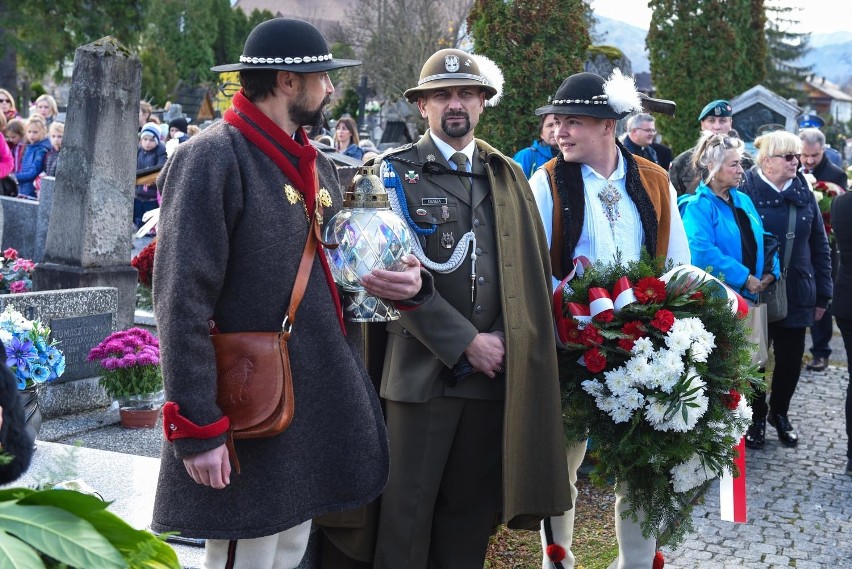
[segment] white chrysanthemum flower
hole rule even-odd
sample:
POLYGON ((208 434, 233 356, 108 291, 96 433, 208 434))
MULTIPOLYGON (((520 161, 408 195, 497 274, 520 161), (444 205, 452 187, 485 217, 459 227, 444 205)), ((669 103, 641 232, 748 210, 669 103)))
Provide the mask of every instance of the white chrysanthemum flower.
POLYGON ((690 459, 683 463, 676 465, 670 470, 672 486, 675 492, 680 493, 686 492, 701 485, 706 481, 715 478, 715 473, 705 468, 699 455, 695 454, 690 459))
POLYGON ((634 410, 623 406, 615 409, 610 413, 614 423, 618 424, 620 423, 624 423, 630 420, 632 417, 634 410))
POLYGON ((632 352, 637 356, 649 356, 653 353, 654 349, 653 343, 649 337, 643 337, 636 340, 632 352))
POLYGON ((622 396, 626 390, 632 387, 634 383, 626 367, 622 366, 622 367, 604 373, 607 388, 616 396, 622 396))
POLYGON ((594 397, 598 397, 602 395, 604 387, 601 383, 595 380, 586 380, 581 383, 581 387, 589 394, 594 397))
POLYGON ((745 397, 741 397, 739 401, 738 406, 736 412, 739 417, 743 420, 751 424, 753 417, 753 411, 752 407, 748 404, 745 397))
POLYGON ((642 356, 636 355, 626 362, 625 367, 627 373, 632 377, 635 384, 646 385, 648 380, 653 373, 653 369, 649 364, 647 357, 643 355, 642 356))
POLYGON ((609 396, 601 397, 597 402, 599 408, 603 411, 610 414, 615 410, 620 407, 617 398, 609 396))
POLYGON ((651 396, 648 400, 645 410, 645 418, 656 430, 665 431, 669 430, 668 428, 664 428, 667 423, 664 418, 668 407, 666 403, 661 402, 658 398, 651 396))
POLYGON ((4 345, 9 345, 13 337, 12 333, 4 328, 0 328, 0 341, 2 341, 4 345))
POLYGON ((692 337, 689 330, 683 326, 678 326, 680 321, 676 321, 672 328, 667 334, 665 338, 665 342, 670 351, 674 352, 679 356, 683 356, 690 347, 692 343, 692 337))

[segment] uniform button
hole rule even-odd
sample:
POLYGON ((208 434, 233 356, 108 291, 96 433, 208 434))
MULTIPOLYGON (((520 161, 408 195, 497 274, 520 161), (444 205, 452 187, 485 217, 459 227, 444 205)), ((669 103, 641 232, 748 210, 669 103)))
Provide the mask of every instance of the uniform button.
POLYGON ((481 248, 477 247, 476 249, 476 253, 478 256, 483 254, 481 253, 483 253, 481 248))
POLYGON ((477 314, 481 314, 483 310, 482 306, 480 305, 481 306, 476 306, 474 312, 477 314))
POLYGON ((473 226, 475 227, 479 227, 480 223, 481 222, 477 219, 474 219, 473 222, 473 226))
POLYGON ((406 329, 408 328, 403 328, 402 330, 402 334, 405 338, 406 337, 410 336, 410 332, 406 329))
POLYGON ((480 276, 477 281, 479 285, 483 285, 487 282, 486 281, 485 277, 480 276))

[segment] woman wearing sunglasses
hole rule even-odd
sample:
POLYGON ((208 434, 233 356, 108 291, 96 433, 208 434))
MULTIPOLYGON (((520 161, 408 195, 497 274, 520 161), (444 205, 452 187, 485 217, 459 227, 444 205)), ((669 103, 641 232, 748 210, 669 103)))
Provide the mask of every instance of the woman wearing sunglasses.
POLYGON ((5 117, 7 122, 19 116, 18 112, 17 112, 14 99, 8 90, 0 88, 0 111, 5 117))
POLYGON ((778 130, 759 137, 753 142, 758 151, 755 166, 745 173, 741 189, 750 196, 762 219, 765 229, 778 238, 782 273, 786 272, 787 316, 783 319, 769 324, 769 339, 775 358, 768 408, 765 393, 757 393, 753 401, 753 423, 746 436, 746 443, 751 449, 764 447, 766 422, 776 429, 780 442, 789 448, 798 444, 798 436, 788 417, 792 400, 800 375, 807 328, 822 317, 832 297, 831 264, 828 243, 820 211, 813 193, 799 170, 799 157, 802 147, 800 139, 792 133, 778 130), (795 208, 793 239, 787 239, 790 208, 795 208), (792 247, 789 263, 784 263, 787 247, 792 247))

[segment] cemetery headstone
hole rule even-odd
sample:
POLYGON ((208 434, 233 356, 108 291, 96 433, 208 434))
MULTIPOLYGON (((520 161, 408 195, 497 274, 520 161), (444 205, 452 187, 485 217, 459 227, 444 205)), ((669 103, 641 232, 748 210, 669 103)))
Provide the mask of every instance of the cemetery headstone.
POLYGON ((43 262, 37 266, 34 275, 34 286, 36 291, 89 287, 115 287, 118 292, 117 327, 121 329, 133 326, 137 272, 129 263, 132 247, 132 216, 141 74, 141 62, 111 36, 76 49, 62 153, 57 165, 56 182, 50 223, 47 232, 43 262))

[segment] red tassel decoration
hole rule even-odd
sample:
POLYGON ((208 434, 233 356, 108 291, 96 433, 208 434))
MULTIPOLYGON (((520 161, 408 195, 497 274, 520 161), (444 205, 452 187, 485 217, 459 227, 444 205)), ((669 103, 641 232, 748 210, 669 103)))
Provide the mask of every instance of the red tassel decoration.
POLYGON ((552 562, 557 563, 563 561, 566 555, 566 552, 564 548, 556 544, 549 544, 546 549, 546 554, 552 562))

